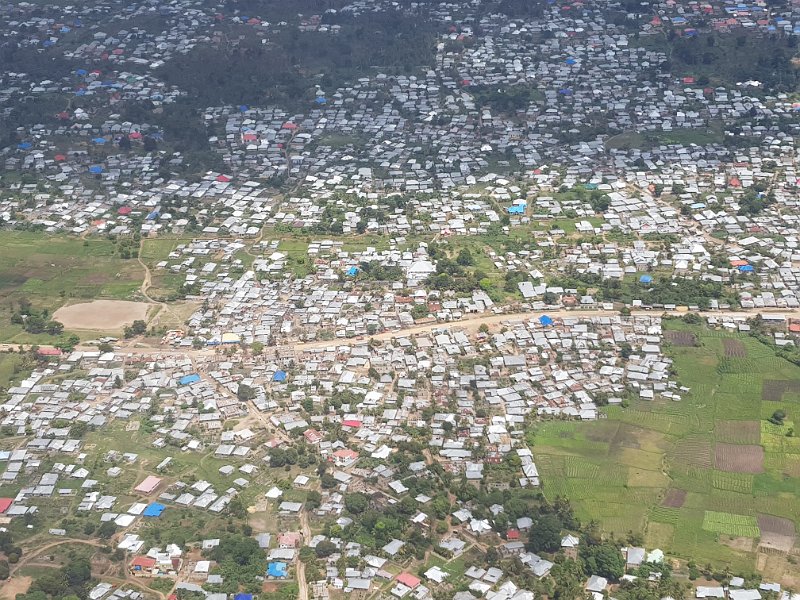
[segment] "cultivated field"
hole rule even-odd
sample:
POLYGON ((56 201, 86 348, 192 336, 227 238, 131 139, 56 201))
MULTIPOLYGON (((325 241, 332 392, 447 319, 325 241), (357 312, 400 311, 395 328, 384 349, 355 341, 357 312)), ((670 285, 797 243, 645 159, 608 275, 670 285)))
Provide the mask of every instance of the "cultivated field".
POLYGON ((581 520, 598 520, 606 531, 624 537, 630 530, 644 534, 646 545, 696 562, 747 571, 767 564, 770 575, 790 581, 793 568, 786 553, 795 545, 795 531, 800 522, 800 437, 794 436, 794 413, 800 406, 791 394, 800 392, 800 368, 776 356, 772 350, 749 336, 688 327, 678 320, 665 324, 673 350, 672 355, 680 383, 692 389, 682 400, 631 401, 627 408, 613 407, 606 409, 608 418, 591 423, 554 421, 540 424, 531 436, 545 494, 551 499, 560 494, 570 498, 581 520), (778 407, 788 414, 781 427, 766 421, 778 407))

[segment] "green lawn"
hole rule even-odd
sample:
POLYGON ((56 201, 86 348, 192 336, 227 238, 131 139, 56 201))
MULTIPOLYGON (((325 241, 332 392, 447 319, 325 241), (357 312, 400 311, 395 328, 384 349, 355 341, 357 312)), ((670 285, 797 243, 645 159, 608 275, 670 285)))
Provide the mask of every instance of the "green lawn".
POLYGON ((611 407, 605 410, 608 418, 590 423, 554 421, 539 424, 531 437, 545 495, 551 499, 560 494, 570 498, 581 521, 597 520, 608 534, 624 535, 631 531, 643 534, 647 547, 658 547, 675 556, 738 570, 751 570, 756 566, 752 543, 734 543, 734 538, 759 538, 757 516, 763 514, 787 518, 800 528, 800 438, 789 435, 795 410, 800 410, 800 404, 788 394, 780 401, 762 400, 762 386, 766 380, 800 380, 800 368, 775 356, 774 352, 753 337, 685 326, 681 321, 666 321, 665 328, 691 330, 701 342, 698 347, 668 347, 680 384, 692 389, 680 402, 660 400, 652 402, 633 400, 627 408, 611 407), (758 468, 763 448, 763 472, 750 472, 719 457, 722 451, 737 457, 753 455, 758 468), (744 357, 726 357, 723 338, 736 338, 747 351, 744 357), (783 426, 770 425, 765 419, 780 407, 789 415, 783 426))

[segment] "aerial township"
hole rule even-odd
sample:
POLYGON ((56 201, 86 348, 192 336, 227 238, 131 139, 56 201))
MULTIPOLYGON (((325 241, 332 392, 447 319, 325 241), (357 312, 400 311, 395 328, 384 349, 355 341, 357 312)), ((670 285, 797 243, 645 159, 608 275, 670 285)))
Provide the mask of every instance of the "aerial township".
POLYGON ((723 598, 729 600, 799 600, 800 449, 792 412, 800 400, 800 329, 797 46, 800 2, 730 0, 389 2, 385 0, 256 2, 114 1, 0 3, 0 386, 0 597, 18 600, 330 600, 344 597, 470 600, 723 598))

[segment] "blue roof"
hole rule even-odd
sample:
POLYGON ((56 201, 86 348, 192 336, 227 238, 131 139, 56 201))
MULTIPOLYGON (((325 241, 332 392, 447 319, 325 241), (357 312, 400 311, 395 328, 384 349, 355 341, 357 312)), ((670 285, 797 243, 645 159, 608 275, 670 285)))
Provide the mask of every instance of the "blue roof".
POLYGON ((652 276, 650 275, 644 274, 646 275, 642 275, 639 279, 640 283, 644 283, 647 284, 652 282, 653 280, 652 276))
POLYGON ((158 503, 153 503, 146 507, 143 513, 143 516, 148 517, 158 517, 162 514, 166 507, 162 504, 158 503))
POLYGON ((355 276, 357 275, 359 271, 357 267, 353 266, 347 270, 347 275, 350 276, 355 276))
POLYGON ((89 172, 95 174, 99 174, 103 172, 103 168, 100 166, 96 165, 88 167, 89 172))
POLYGON ((525 210, 525 205, 523 204, 516 204, 507 208, 508 213, 511 214, 524 214, 525 210))
POLYGON ((154 220, 158 217, 160 213, 158 210, 154 210, 146 216, 146 220, 154 220))
POLYGON ((200 381, 201 377, 197 374, 190 374, 183 377, 179 380, 180 385, 186 385, 200 381))
POLYGON ((278 382, 282 382, 286 381, 287 377, 287 373, 286 372, 282 370, 277 370, 273 376, 273 381, 278 382))
POLYGON ((573 58, 569 58, 565 60, 565 63, 568 65, 574 65, 578 62, 573 58))
POLYGON ((249 107, 246 105, 241 105, 238 107, 241 112, 245 112, 247 111, 249 107))
POLYGON ((106 143, 106 139, 101 137, 97 137, 99 138, 93 138, 92 141, 93 143, 101 145, 106 143))
POLYGON ((31 148, 33 145, 29 142, 22 142, 17 145, 18 149, 26 150, 31 148))
POLYGON ((253 600, 253 594, 245 593, 239 593, 235 595, 234 600, 253 600))
POLYGON ((315 103, 320 104, 325 104, 327 103, 327 99, 324 97, 320 97, 322 96, 315 98, 315 103))
POLYGON ((287 567, 286 563, 282 562, 273 562, 269 563, 267 571, 268 576, 273 577, 277 577, 281 578, 287 576, 287 567))
POLYGON ((80 68, 76 70, 76 74, 82 76, 87 75, 88 71, 85 69, 80 68))
POLYGON ((741 272, 753 272, 755 268, 751 265, 742 265, 737 268, 741 272))
POLYGON ((567 96, 571 96, 573 93, 571 89, 564 88, 559 90, 559 94, 565 95, 567 96))
POLYGON ((554 321, 553 320, 552 318, 546 315, 543 315, 539 317, 539 321, 541 325, 546 326, 552 325, 554 321))

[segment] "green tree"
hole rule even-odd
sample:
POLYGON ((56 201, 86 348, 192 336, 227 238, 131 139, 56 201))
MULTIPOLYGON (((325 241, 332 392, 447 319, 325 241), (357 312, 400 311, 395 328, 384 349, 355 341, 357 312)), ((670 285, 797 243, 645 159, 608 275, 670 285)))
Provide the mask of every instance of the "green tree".
POLYGON ((551 514, 546 514, 539 517, 534 523, 530 531, 528 546, 534 552, 555 552, 560 547, 562 523, 560 519, 555 515, 551 514))
POLYGON ((603 544, 592 546, 586 546, 582 551, 581 555, 585 562, 587 570, 594 574, 609 578, 610 579, 616 581, 624 574, 625 561, 619 549, 611 543, 603 543, 603 544))

